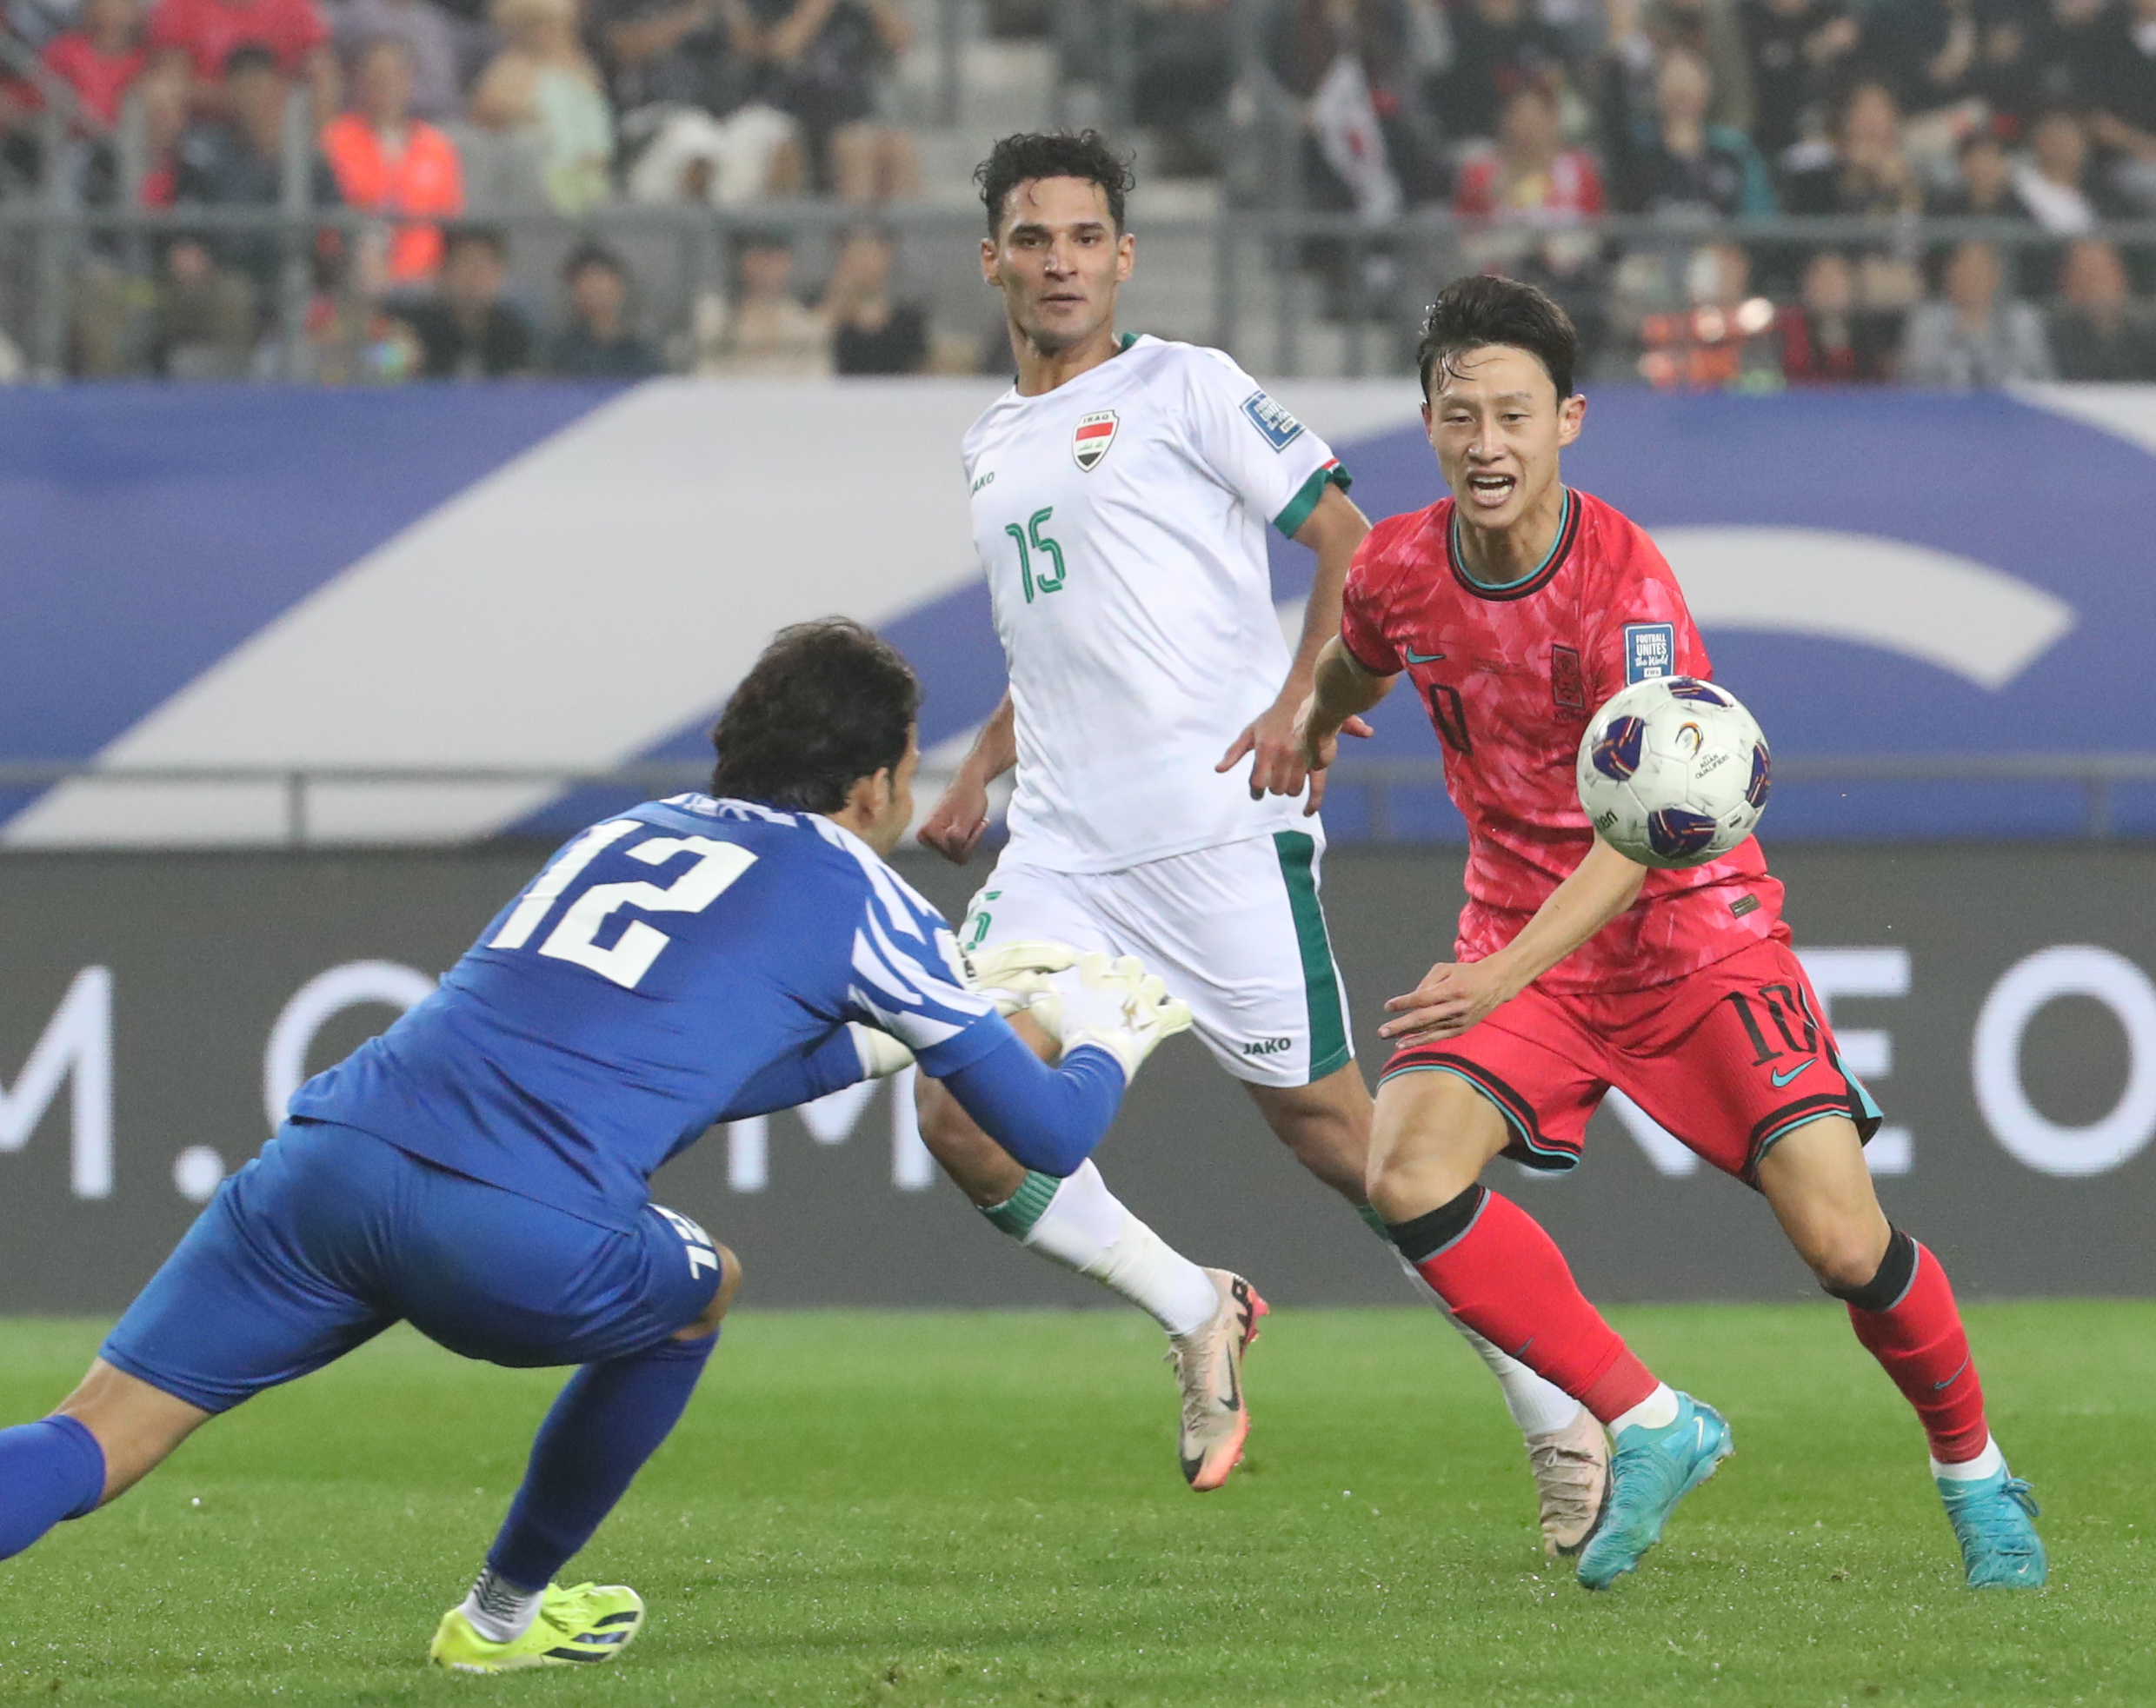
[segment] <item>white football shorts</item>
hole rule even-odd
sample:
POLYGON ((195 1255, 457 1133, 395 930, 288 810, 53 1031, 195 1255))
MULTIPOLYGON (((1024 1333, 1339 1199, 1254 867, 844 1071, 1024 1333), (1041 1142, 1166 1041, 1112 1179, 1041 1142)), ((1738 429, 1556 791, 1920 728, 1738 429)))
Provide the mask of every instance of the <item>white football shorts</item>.
POLYGON ((1002 942, 1051 940, 1083 950, 1135 956, 1193 1009, 1194 1032, 1230 1074, 1253 1084, 1294 1087, 1322 1079, 1353 1060, 1344 987, 1334 962, 1320 900, 1319 867, 1324 840, 1314 826, 1206 848, 1106 874, 1068 874, 1020 864, 1007 853, 969 905, 959 940, 969 950, 1002 942))

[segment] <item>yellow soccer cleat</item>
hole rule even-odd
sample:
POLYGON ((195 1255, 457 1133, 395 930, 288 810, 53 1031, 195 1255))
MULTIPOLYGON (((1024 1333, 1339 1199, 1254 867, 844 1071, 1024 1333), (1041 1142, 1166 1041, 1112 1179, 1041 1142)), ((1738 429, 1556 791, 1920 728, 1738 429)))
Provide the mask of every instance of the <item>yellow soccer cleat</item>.
POLYGON ((644 1619, 644 1604, 633 1588, 587 1583, 567 1588, 549 1585, 534 1623, 522 1636, 509 1643, 495 1643, 480 1635, 459 1606, 444 1614, 429 1649, 430 1663, 457 1671, 490 1674, 542 1666, 603 1663, 616 1658, 635 1637, 644 1619))

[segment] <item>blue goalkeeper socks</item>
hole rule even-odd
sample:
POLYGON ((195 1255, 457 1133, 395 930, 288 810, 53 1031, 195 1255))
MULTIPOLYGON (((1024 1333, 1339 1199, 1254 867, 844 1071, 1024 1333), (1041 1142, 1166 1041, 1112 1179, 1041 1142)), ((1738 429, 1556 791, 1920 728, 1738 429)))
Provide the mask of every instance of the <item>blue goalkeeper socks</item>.
POLYGON ((717 1333, 693 1342, 670 1339, 633 1356, 582 1367, 560 1393, 536 1439, 526 1476, 486 1561, 489 1568, 507 1582, 532 1590, 544 1586, 585 1544, 678 1420, 717 1341, 717 1333))
POLYGON ((72 1417, 57 1416, 0 1432, 0 1560, 21 1553, 61 1521, 83 1517, 96 1508, 103 1493, 107 1470, 103 1452, 90 1430, 72 1417))

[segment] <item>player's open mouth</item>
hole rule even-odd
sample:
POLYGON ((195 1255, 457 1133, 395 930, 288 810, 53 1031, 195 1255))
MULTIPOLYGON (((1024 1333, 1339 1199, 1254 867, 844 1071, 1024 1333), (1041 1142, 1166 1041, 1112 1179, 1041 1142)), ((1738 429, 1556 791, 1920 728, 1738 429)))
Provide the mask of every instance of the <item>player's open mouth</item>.
POLYGON ((1467 484, 1470 494, 1479 501, 1487 503, 1497 503, 1508 496, 1516 484, 1515 477, 1491 473, 1470 475, 1467 484))

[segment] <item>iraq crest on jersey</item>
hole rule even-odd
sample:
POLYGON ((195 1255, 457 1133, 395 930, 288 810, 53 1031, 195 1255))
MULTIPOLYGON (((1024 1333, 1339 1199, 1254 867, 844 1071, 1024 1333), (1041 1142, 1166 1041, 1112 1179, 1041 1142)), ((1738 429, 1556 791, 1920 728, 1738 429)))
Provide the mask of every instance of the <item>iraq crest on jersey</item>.
POLYGON ((1074 458, 1081 470, 1090 472, 1107 455, 1115 437, 1119 424, 1116 411, 1108 410, 1087 415, 1080 420, 1074 432, 1072 448, 1074 458))

